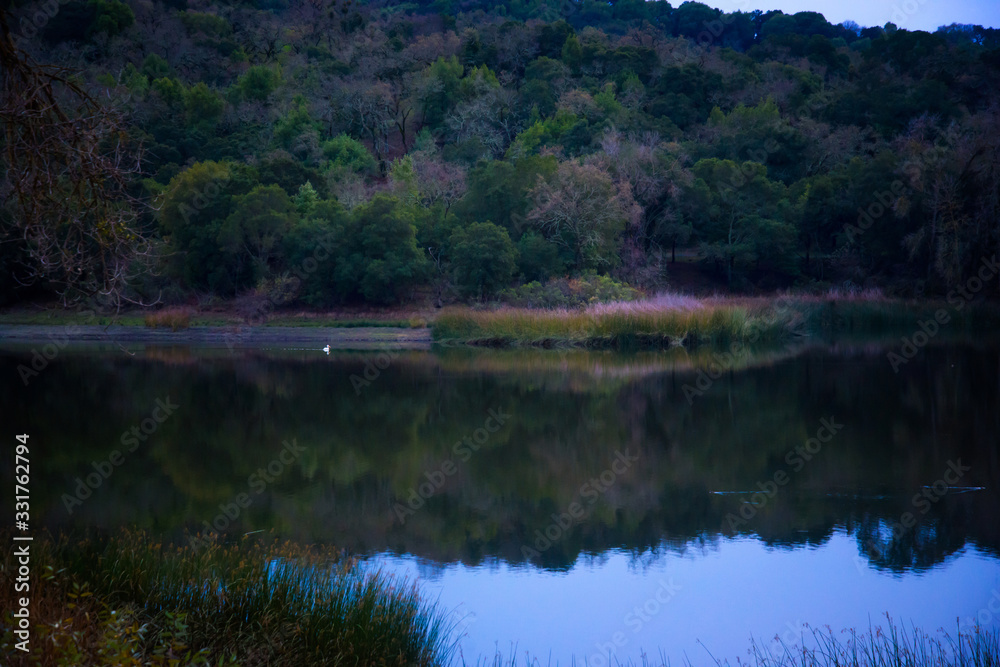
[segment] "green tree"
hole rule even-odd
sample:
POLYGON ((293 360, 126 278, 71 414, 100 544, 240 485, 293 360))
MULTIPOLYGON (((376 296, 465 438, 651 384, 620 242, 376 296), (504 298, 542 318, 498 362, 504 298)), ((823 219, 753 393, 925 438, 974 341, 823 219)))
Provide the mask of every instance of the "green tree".
POLYGON ((665 210, 663 214, 655 223, 653 229, 653 238, 669 246, 671 251, 671 263, 676 262, 676 250, 678 245, 684 246, 689 242, 693 234, 693 229, 690 221, 686 221, 673 210, 665 210))
POLYGON ((797 226, 798 248, 803 254, 803 268, 808 273, 812 271, 813 257, 818 254, 831 252, 836 242, 835 235, 843 229, 845 221, 851 221, 857 217, 857 213, 851 206, 848 185, 843 174, 831 174, 802 179, 789 188, 789 199, 795 203, 799 220, 797 226))
POLYGON ((91 26, 91 33, 104 33, 109 37, 114 37, 132 25, 135 19, 132 9, 126 4, 118 0, 91 0, 90 4, 94 12, 94 20, 91 26))
POLYGON ((143 61, 140 70, 143 74, 147 76, 151 81, 163 77, 168 77, 171 73, 172 69, 167 61, 156 54, 149 54, 143 61))
POLYGON ((766 166, 755 162, 737 162, 712 158, 699 161, 692 169, 695 179, 689 191, 687 204, 690 218, 706 258, 724 266, 729 285, 733 286, 734 275, 765 261, 782 265, 788 260, 795 241, 795 230, 789 219, 793 214, 782 183, 768 180, 766 166))
POLYGON ((531 205, 530 191, 537 183, 539 177, 550 177, 557 171, 557 160, 552 156, 527 156, 512 162, 504 161, 491 161, 482 163, 468 173, 468 188, 458 207, 459 218, 483 222, 491 220, 507 229, 513 238, 519 238, 523 230, 525 217, 531 205))
POLYGON ((280 76, 273 68, 262 65, 253 65, 238 80, 236 88, 240 96, 246 100, 265 101, 278 86, 280 82, 280 76))
POLYGON ((183 104, 185 97, 185 92, 183 84, 175 78, 165 76, 153 80, 151 84, 152 89, 167 105, 172 106, 183 104))
POLYGON ((430 263, 425 254, 416 244, 417 211, 389 195, 378 194, 369 203, 353 209, 346 236, 343 253, 337 266, 335 279, 341 299, 361 298, 372 303, 387 304, 397 302, 417 286, 425 283, 430 273, 430 263))
POLYGON ((570 68, 571 72, 575 75, 579 74, 583 56, 582 48, 579 41, 575 35, 570 35, 566 40, 562 48, 561 55, 563 63, 570 68))
POLYGON ((323 179, 319 171, 308 167, 302 162, 286 151, 278 149, 272 152, 258 163, 258 170, 261 184, 276 184, 282 187, 289 196, 294 196, 302 185, 307 182, 318 184, 322 189, 323 179))
POLYGON ((562 274, 565 269, 565 264, 560 254, 560 247, 548 240, 543 235, 533 231, 529 231, 524 233, 517 243, 518 257, 518 267, 522 277, 527 282, 537 281, 544 282, 551 278, 562 274))
POLYGON ((281 244, 286 269, 300 280, 300 297, 305 303, 317 307, 334 305, 340 298, 340 288, 337 283, 338 265, 346 254, 346 234, 350 216, 336 200, 321 200, 314 203, 307 213, 300 216, 292 225, 281 244))
POLYGON ((255 282, 270 275, 280 240, 289 230, 297 218, 295 206, 284 190, 279 185, 259 185, 246 194, 235 197, 233 211, 226 219, 219 231, 218 241, 221 249, 233 257, 233 261, 242 275, 246 272, 244 268, 248 263, 251 275, 255 282))
POLYGON ((199 82, 185 92, 184 97, 186 120, 189 125, 205 130, 214 128, 222 114, 226 104, 220 96, 203 82, 199 82))
POLYGON ((344 171, 367 175, 373 175, 378 167, 374 158, 361 142, 345 134, 341 134, 324 142, 321 147, 324 156, 328 161, 327 170, 344 171))
POLYGON ((319 129, 319 123, 310 116, 306 101, 302 96, 298 96, 293 101, 291 109, 274 124, 274 141, 280 147, 295 153, 303 153, 299 145, 303 143, 307 146, 311 142, 302 142, 308 135, 312 135, 312 147, 318 143, 319 129))
POLYGON ((218 238, 222 224, 233 211, 233 197, 250 191, 256 180, 255 175, 246 166, 208 161, 195 163, 171 179, 159 207, 159 223, 170 252, 168 256, 168 269, 185 287, 207 289, 223 294, 231 294, 249 281, 250 275, 239 273, 231 255, 222 251, 218 238))
POLYGON ((537 121, 524 131, 520 133, 515 141, 515 148, 522 150, 527 154, 537 154, 542 148, 558 145, 566 134, 577 124, 578 120, 575 115, 567 111, 560 109, 552 116, 546 119, 537 121))
POLYGON ((495 293, 509 284, 517 270, 517 250, 511 241, 507 230, 489 222, 472 223, 468 228, 458 229, 451 237, 451 258, 456 283, 461 291, 467 295, 481 298, 495 293))
POLYGON ((707 125, 707 140, 698 147, 697 154, 701 157, 715 157, 738 161, 749 160, 767 165, 770 176, 789 184, 804 176, 809 166, 806 157, 809 142, 806 136, 791 126, 789 122, 782 118, 777 105, 772 98, 753 106, 738 105, 727 114, 716 108, 711 112, 707 125))
POLYGON ((293 200, 297 214, 301 218, 308 218, 312 213, 319 201, 319 197, 311 182, 306 181, 299 189, 293 200))
POLYGON ((464 70, 456 55, 449 58, 440 57, 431 64, 425 72, 419 98, 423 120, 423 124, 434 128, 442 126, 448 113, 458 101, 457 93, 464 70))
POLYGON ((699 2, 690 1, 682 3, 673 13, 674 34, 696 39, 705 30, 705 26, 717 20, 721 14, 719 10, 699 2))

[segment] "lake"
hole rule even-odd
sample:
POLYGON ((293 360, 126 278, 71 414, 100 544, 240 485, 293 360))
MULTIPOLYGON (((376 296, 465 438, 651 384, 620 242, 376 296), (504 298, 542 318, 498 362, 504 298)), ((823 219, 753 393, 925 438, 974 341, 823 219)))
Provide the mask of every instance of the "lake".
POLYGON ((868 629, 886 618, 931 632, 1000 623, 1000 346, 957 343, 926 348, 895 372, 880 345, 827 345, 761 350, 735 360, 707 350, 622 353, 554 350, 512 351, 458 349, 324 354, 320 349, 242 349, 172 346, 67 346, 24 384, 17 368, 32 362, 30 349, 8 346, 0 355, 0 403, 7 430, 31 433, 33 511, 51 531, 103 531, 129 525, 180 543, 198 531, 218 530, 231 539, 268 530, 282 538, 333 545, 371 564, 417 581, 425 595, 453 613, 465 661, 525 653, 543 662, 607 664, 607 657, 706 661, 745 657, 752 637, 765 646, 797 642, 812 627, 868 629))

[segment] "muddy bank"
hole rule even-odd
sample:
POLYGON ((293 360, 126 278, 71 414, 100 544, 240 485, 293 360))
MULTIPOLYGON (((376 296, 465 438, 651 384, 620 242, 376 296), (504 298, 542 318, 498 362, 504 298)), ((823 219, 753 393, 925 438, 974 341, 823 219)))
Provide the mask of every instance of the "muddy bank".
POLYGON ((80 344, 140 344, 195 345, 209 347, 244 348, 303 345, 321 348, 328 344, 333 349, 367 349, 388 347, 406 349, 430 349, 432 333, 426 328, 360 327, 356 328, 312 327, 194 327, 178 330, 116 325, 107 326, 87 325, 0 325, 0 345, 22 345, 55 343, 80 344))

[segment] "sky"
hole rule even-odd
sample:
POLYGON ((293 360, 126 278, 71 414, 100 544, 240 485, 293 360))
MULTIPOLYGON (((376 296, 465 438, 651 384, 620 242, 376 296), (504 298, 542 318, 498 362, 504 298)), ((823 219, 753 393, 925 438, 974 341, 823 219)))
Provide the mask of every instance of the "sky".
POLYGON ((1000 0, 702 0, 706 4, 717 7, 727 12, 739 10, 746 11, 779 9, 788 14, 804 11, 815 11, 823 14, 828 21, 835 24, 848 20, 852 20, 863 26, 881 26, 891 21, 901 28, 932 32, 940 26, 955 23, 978 24, 987 27, 1000 28, 1000 0))

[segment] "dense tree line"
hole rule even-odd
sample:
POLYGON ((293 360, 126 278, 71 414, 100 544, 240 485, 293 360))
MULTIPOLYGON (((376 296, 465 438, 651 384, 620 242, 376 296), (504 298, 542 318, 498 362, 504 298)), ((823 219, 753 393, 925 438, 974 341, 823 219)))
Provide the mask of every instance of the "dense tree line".
MULTIPOLYGON (((76 71, 69 80, 118 114, 114 132, 94 137, 95 152, 134 155, 139 172, 126 189, 131 234, 118 244, 142 250, 124 293, 135 301, 182 301, 196 295, 271 295, 312 305, 488 298, 521 283, 596 274, 652 290, 671 283, 671 262, 694 257, 734 290, 872 283, 895 293, 939 293, 975 272, 1000 244, 1000 31, 956 24, 930 32, 829 23, 817 12, 722 12, 697 2, 564 0, 373 2, 338 0, 219 2, 192 0, 72 0, 20 3, 5 12, 12 54, 76 71)), ((11 190, 17 161, 4 151, 1 263, 7 302, 60 292, 52 271, 39 270, 41 258, 11 190)), ((17 120, 16 90, 5 83, 5 130, 17 120)), ((76 250, 103 256, 100 238, 76 250)), ((76 291, 85 292, 103 279, 98 271, 76 291)), ((97 229, 109 219, 106 212, 89 220, 97 229)), ((55 100, 76 114, 56 85, 55 100)), ((7 131, 4 148, 19 136, 7 131)))

